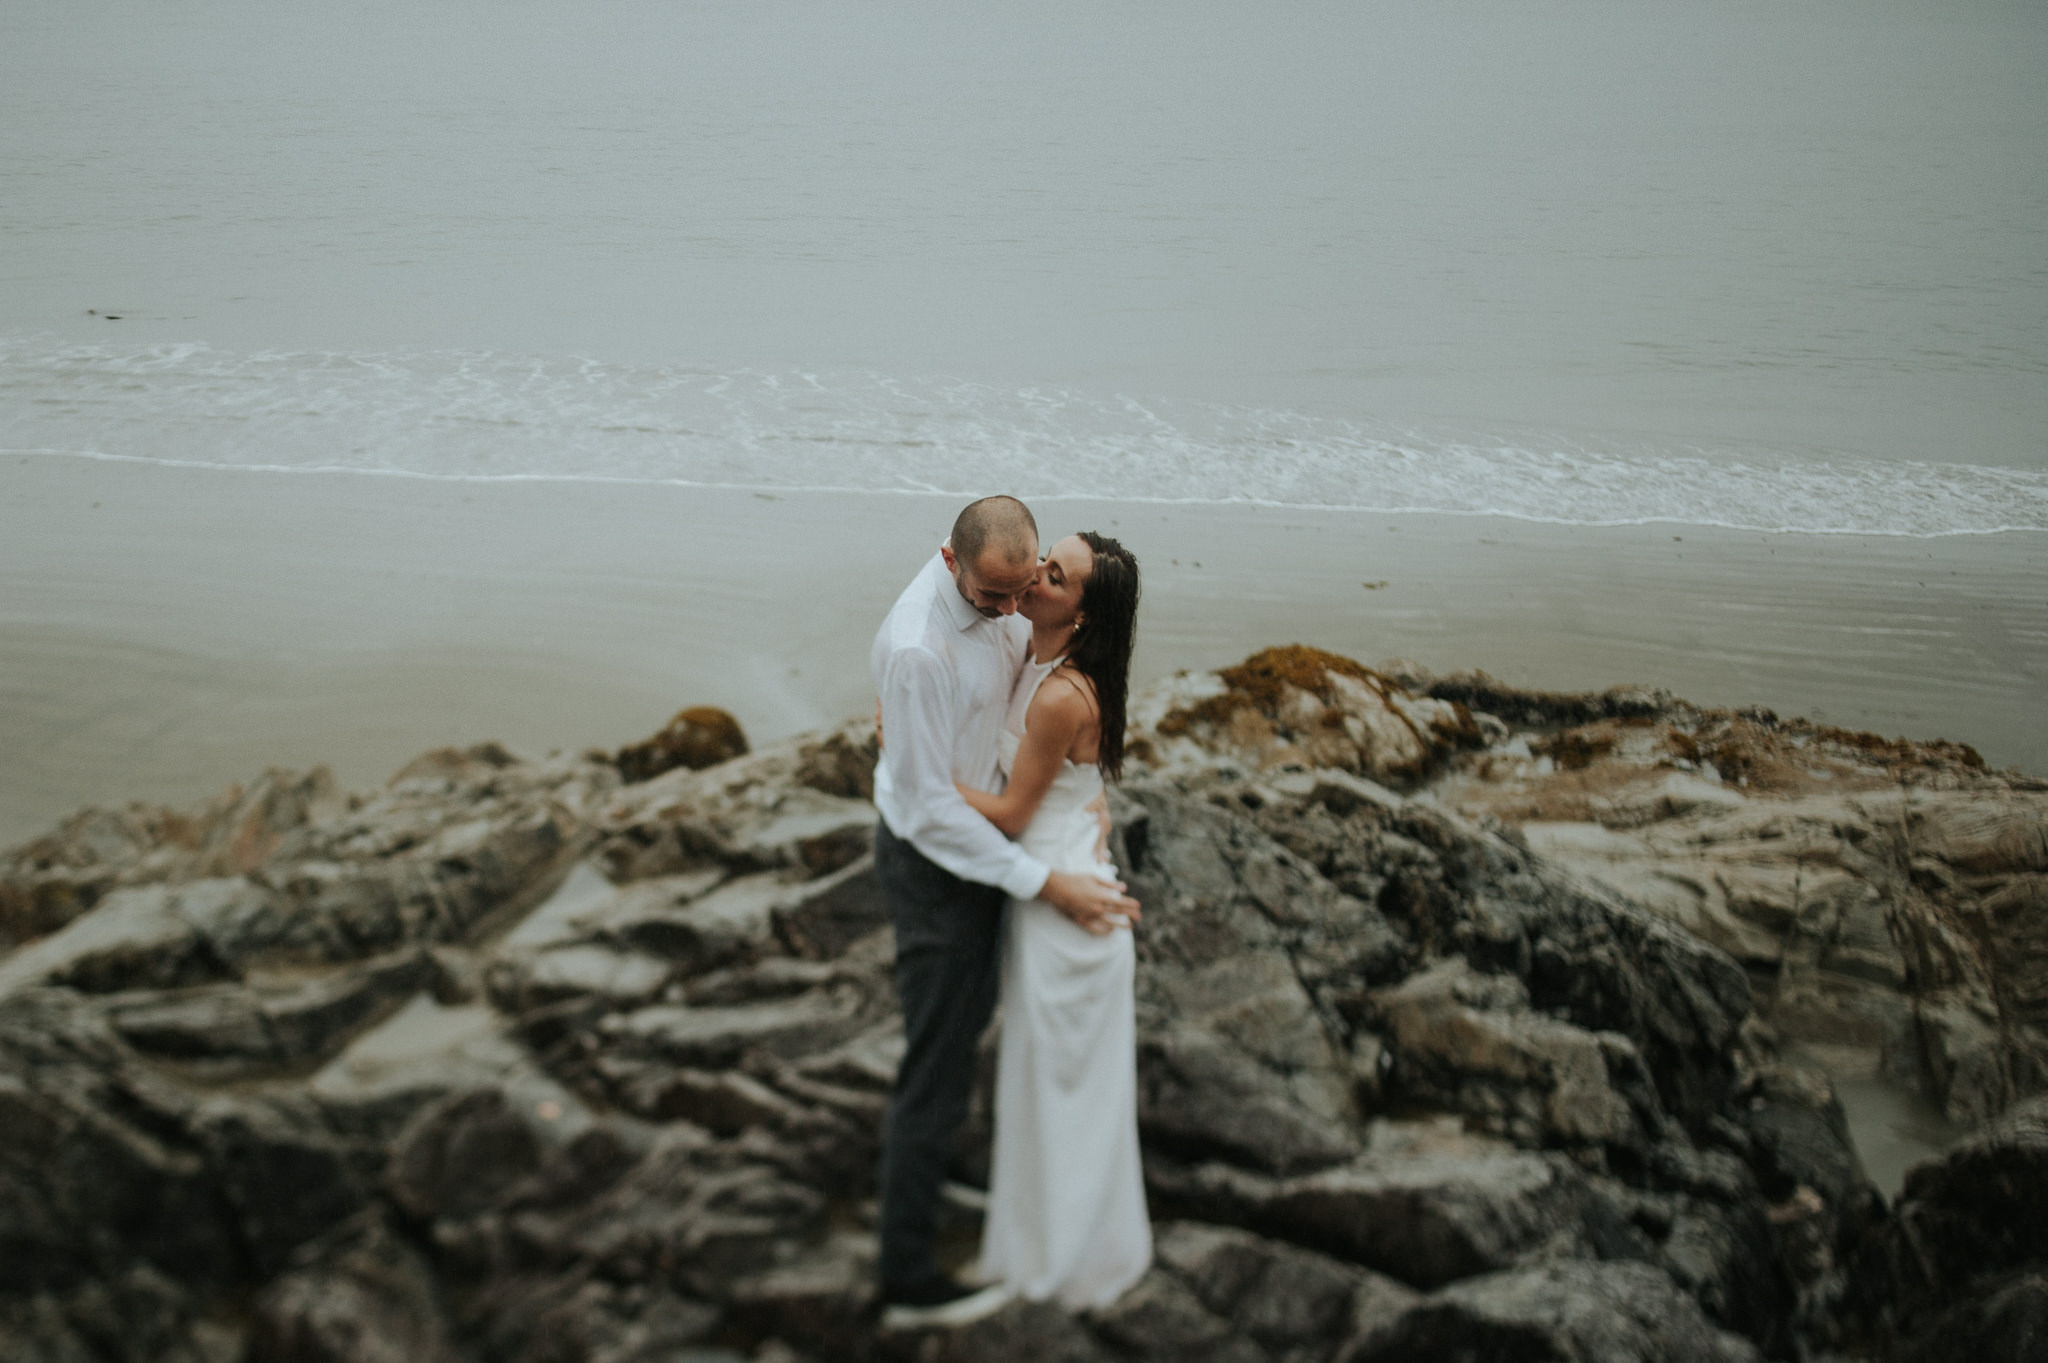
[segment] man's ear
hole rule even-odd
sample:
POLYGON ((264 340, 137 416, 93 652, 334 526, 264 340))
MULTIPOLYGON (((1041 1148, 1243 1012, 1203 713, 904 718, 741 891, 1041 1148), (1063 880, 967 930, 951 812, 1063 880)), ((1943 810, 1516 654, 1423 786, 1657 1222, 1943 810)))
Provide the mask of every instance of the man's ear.
POLYGON ((942 558, 948 570, 956 575, 959 571, 957 561, 949 543, 941 545, 941 552, 942 558))

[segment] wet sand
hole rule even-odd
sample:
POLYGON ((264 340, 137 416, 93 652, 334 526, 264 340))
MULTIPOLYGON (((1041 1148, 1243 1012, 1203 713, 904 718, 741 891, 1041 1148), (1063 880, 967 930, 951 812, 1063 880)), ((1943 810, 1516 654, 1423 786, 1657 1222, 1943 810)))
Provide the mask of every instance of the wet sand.
MULTIPOLYGON (((774 494, 617 484, 449 481, 343 474, 236 472, 13 455, 0 465, 0 846, 32 834, 84 803, 197 800, 269 766, 331 765, 349 787, 371 786, 420 749, 492 738, 529 753, 633 741, 688 703, 723 705, 761 742, 862 712, 867 706, 866 647, 882 612, 946 531, 959 499, 930 495, 774 494)), ((1655 684, 1704 704, 1759 705, 1884 734, 1969 741, 1994 764, 2048 772, 2048 535, 2021 534, 1929 540, 1760 534, 1671 526, 1572 529, 1503 519, 1049 501, 1035 507, 1047 539, 1086 526, 1123 536, 1146 570, 1137 680, 1229 663, 1265 645, 1301 641, 1373 661, 1404 655, 1438 671, 1478 667, 1519 685, 1566 689, 1655 684)))

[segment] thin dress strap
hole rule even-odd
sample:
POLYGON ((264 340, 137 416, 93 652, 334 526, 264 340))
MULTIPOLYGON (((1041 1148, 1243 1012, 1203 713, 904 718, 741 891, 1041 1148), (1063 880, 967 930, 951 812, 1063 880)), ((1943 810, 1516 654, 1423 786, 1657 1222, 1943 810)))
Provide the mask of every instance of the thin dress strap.
POLYGON ((1021 738, 1026 728, 1026 716, 1031 702, 1047 677, 1055 671, 1062 659, 1056 658, 1048 663, 1038 663, 1027 656, 1024 666, 1025 672, 1036 672, 1036 676, 1032 677, 1028 688, 1020 686, 1013 694, 1005 719, 1005 728, 1011 733, 1021 738))

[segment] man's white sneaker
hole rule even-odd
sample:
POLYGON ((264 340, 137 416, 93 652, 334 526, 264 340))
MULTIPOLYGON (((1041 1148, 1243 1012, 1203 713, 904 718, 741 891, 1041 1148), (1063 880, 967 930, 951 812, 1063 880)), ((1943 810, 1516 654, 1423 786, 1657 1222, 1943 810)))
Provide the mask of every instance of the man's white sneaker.
POLYGON ((985 1213, 989 1203, 989 1195, 985 1189, 957 1180, 948 1180, 940 1186, 942 1199, 953 1206, 970 1212, 985 1213))
POLYGON ((881 1326, 890 1331, 951 1327, 968 1324, 994 1314, 1012 1299, 1011 1288, 1000 1283, 977 1289, 960 1285, 948 1279, 936 1279, 929 1283, 886 1294, 881 1326))

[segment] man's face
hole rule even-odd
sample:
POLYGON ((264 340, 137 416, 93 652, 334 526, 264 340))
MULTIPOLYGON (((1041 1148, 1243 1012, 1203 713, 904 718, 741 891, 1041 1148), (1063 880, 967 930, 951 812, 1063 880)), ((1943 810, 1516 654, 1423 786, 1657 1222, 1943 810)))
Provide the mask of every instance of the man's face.
POLYGON ((1037 565, 1030 554, 1014 560, 992 548, 986 549, 974 564, 963 563, 948 546, 942 549, 942 555, 963 598, 979 613, 990 618, 1011 615, 1036 578, 1037 565))

